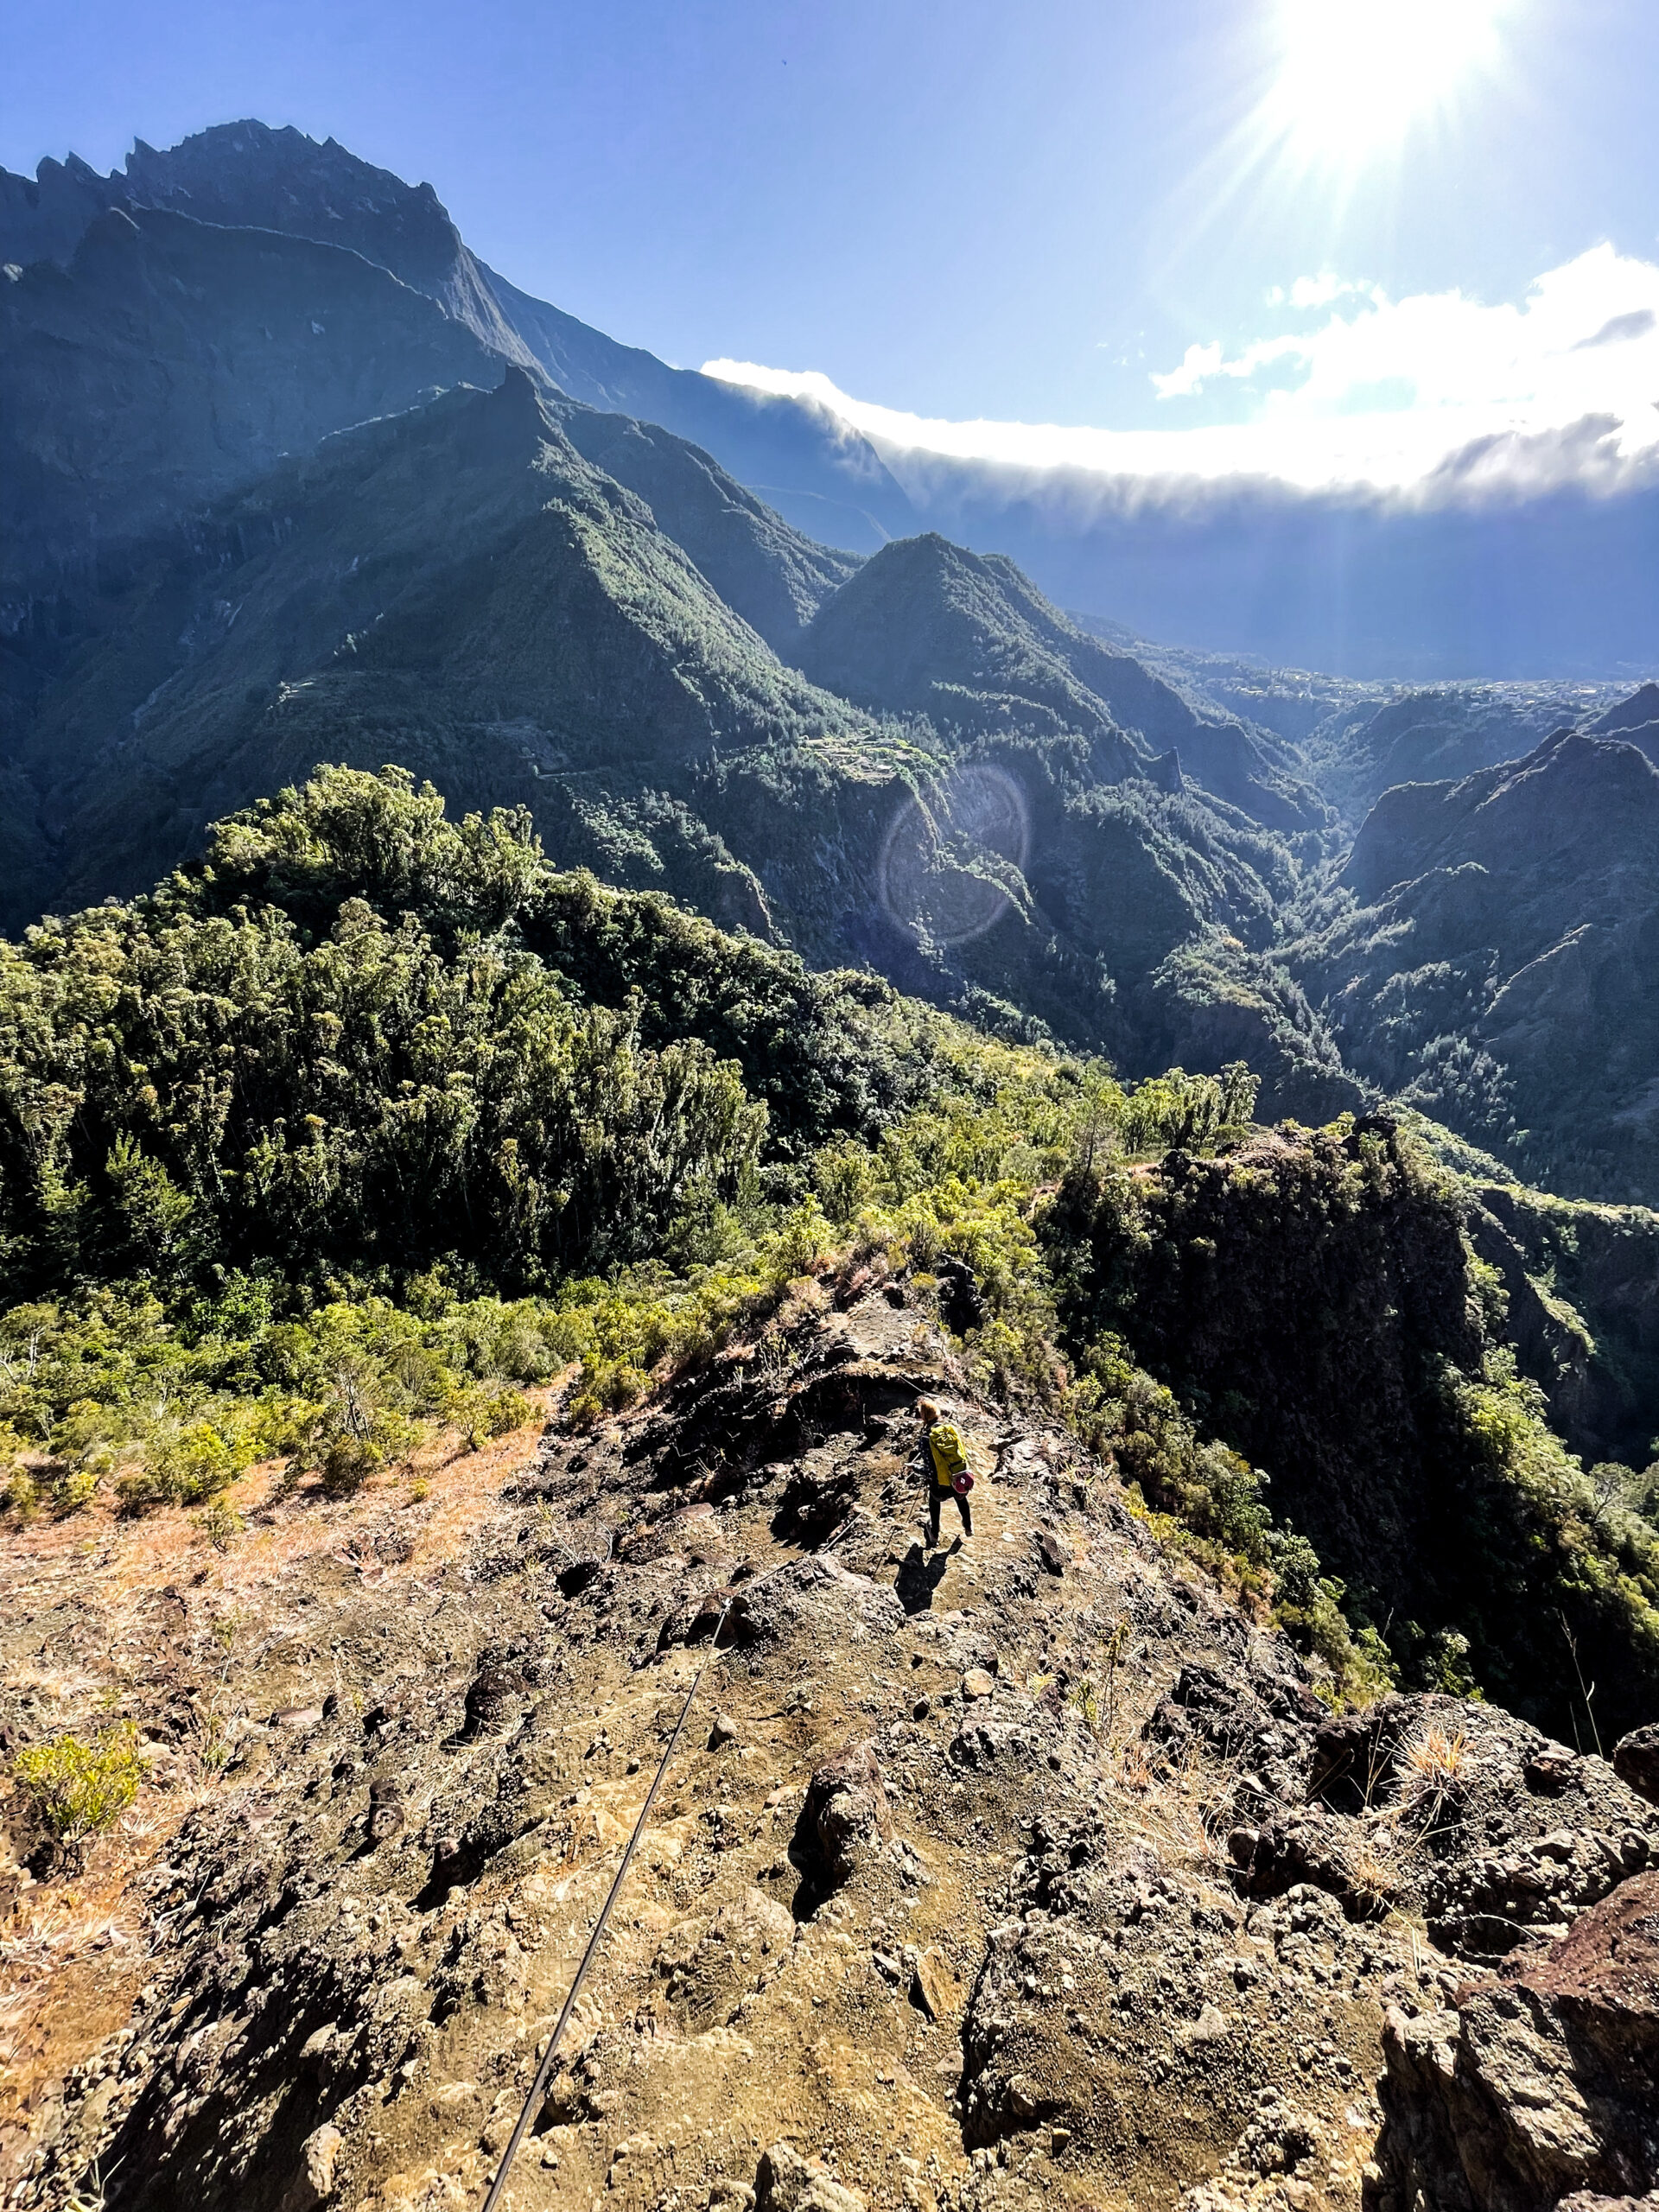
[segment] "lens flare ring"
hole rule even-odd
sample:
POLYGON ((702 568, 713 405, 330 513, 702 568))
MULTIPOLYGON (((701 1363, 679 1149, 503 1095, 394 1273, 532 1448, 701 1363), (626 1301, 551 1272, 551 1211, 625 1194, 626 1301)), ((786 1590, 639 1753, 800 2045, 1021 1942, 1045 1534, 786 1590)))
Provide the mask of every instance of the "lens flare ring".
POLYGON ((1001 920, 1020 898, 1031 843, 1030 807, 1024 790, 1012 773, 995 763, 976 762, 956 767, 924 795, 906 799, 889 826, 878 856, 876 891, 889 921, 915 941, 941 946, 958 945, 982 935, 1001 920))

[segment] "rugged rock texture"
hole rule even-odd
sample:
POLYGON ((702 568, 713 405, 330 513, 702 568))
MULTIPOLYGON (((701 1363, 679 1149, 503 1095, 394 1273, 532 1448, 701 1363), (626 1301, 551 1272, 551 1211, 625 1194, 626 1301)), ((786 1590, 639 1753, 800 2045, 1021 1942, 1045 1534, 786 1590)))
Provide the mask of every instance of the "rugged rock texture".
POLYGON ((1385 2037, 1384 2123, 1365 2202, 1376 2212, 1530 2212, 1534 2207, 1641 2200, 1659 2183, 1659 1874, 1648 1872, 1624 1885, 1547 1949, 1521 1953, 1504 1974, 1459 1989, 1453 2006, 1410 2018, 1391 2013, 1385 2037))
MULTIPOLYGON (((1488 1707, 1402 1698, 1356 1719, 1332 1717, 1289 1645, 1189 1574, 1062 1432, 975 1402, 918 1304, 853 1282, 787 1315, 764 1357, 741 1341, 666 1397, 583 1440, 551 1433, 499 1497, 469 1476, 419 1508, 371 1490, 353 1505, 284 1504, 267 1529, 283 1572, 244 1586, 234 1553, 153 1603, 170 1626, 165 1661, 114 1692, 155 1741, 155 1818, 126 1888, 104 1893, 122 1947, 60 1969, 56 2012, 19 2016, 26 2047, 41 2050, 10 2201, 63 2212, 95 2169, 110 2212, 475 2202, 510 2129, 688 1680, 725 1612, 702 1726, 687 1730, 512 2183, 521 2207, 605 2201, 656 2212, 704 2207, 1021 2212, 1053 2198, 1174 2209, 1357 2207, 1381 2114, 1371 2096, 1389 2004, 1398 2012, 1385 2144, 1433 2142, 1429 2091, 1398 2069, 1495 1948, 1491 1916, 1514 1905, 1524 1928, 1609 1929, 1630 1990, 1659 1841, 1659 1815, 1611 1774, 1488 1707), (929 1556, 906 1465, 915 1395, 950 1394, 981 1471, 972 1544, 929 1556), (210 1676, 232 1751, 218 1781, 192 1760, 210 1676), (211 1624, 236 1606, 230 1664, 211 1624), (410 1532, 377 1548, 381 1519, 410 1532)), ((46 1534, 6 1597, 9 1649, 34 1653, 33 1691, 10 1694, 14 1736, 105 1699, 95 1624, 134 1586, 135 1558, 71 1560, 78 1595, 67 1601, 46 1534)), ((1592 2027, 1611 2084, 1645 2048, 1639 2007, 1593 1993, 1599 1932, 1479 1986, 1592 2027)), ((1575 2187, 1615 2175, 1606 2161, 1573 2169, 1575 2187)))
POLYGON ((1630 1732, 1614 1746, 1612 1761, 1616 1773, 1631 1788, 1649 1800, 1659 1803, 1659 1722, 1630 1732))

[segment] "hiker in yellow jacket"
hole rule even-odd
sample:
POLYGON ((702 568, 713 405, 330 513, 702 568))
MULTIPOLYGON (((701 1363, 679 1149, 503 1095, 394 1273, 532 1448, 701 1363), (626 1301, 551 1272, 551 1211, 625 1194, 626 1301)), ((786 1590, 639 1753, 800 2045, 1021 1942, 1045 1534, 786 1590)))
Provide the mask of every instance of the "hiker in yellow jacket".
POLYGON ((938 1546, 941 1510, 945 1497, 953 1497, 960 1513, 964 1536, 972 1536, 972 1522, 968 1495, 973 1485, 963 1437, 956 1424, 944 1418, 943 1408, 933 1399, 924 1397, 918 1401, 917 1410, 924 1427, 916 1461, 928 1477, 930 1548, 938 1546))

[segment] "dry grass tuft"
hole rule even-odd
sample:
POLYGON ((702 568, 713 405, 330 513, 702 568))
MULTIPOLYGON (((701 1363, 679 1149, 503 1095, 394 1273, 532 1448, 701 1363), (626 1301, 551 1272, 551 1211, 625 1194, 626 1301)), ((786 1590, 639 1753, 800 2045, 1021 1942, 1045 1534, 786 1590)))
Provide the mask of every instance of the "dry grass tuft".
POLYGON ((1465 1789, 1471 1758, 1466 1738, 1461 1730, 1452 1733, 1436 1726, 1429 1726, 1405 1748, 1402 1755, 1402 1802, 1411 1811, 1435 1818, 1446 1804, 1459 1800, 1465 1789))

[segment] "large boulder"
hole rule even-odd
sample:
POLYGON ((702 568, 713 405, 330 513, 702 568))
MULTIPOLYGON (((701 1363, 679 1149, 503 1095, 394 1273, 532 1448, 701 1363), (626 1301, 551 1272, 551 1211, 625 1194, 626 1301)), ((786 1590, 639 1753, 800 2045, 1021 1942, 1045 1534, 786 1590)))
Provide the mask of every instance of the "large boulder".
POLYGON ((1410 2018, 1392 2010, 1384 2033, 1383 2121, 1366 2212, 1539 2212, 1580 2192, 1597 2198, 1639 2199, 1659 2186, 1659 1871, 1627 1881, 1582 1916, 1561 1940, 1514 1955, 1501 1972, 1460 1989, 1455 2007, 1410 2018))
POLYGON ((820 1870, 832 1883, 847 1879, 861 1859, 880 1847, 892 1834, 891 1808, 873 1745, 867 1738, 850 1745, 814 1772, 809 1785, 801 1822, 802 1840, 814 1850, 820 1870))
POLYGON ((804 2158, 786 2143, 779 2142, 762 2154, 757 2170, 754 2194, 754 2212, 866 2212, 866 2200, 859 2192, 836 2180, 821 2164, 804 2158))

